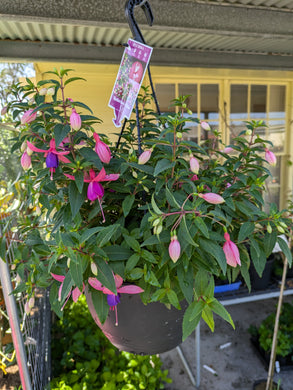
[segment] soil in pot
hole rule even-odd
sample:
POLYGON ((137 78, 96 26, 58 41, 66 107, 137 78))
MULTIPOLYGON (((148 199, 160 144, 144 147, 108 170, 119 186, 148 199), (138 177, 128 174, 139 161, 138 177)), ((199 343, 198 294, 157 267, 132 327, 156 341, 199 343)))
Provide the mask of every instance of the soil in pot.
MULTIPOLYGON (((253 386, 253 390, 266 390, 266 386, 267 380, 261 380, 256 382, 255 382, 253 386)), ((277 384, 278 383, 273 382, 273 385, 272 390, 282 390, 282 387, 277 384)))

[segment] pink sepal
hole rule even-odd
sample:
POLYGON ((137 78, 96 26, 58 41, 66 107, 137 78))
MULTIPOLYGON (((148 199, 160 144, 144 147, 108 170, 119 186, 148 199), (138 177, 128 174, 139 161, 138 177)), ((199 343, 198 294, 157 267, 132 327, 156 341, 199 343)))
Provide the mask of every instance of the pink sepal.
POLYGON ((144 290, 140 287, 133 285, 126 286, 128 285, 121 287, 120 288, 116 290, 120 293, 136 294, 144 292, 144 290))
POLYGON ((95 289, 98 290, 103 291, 103 287, 100 281, 99 281, 95 278, 91 277, 88 279, 88 283, 95 289))

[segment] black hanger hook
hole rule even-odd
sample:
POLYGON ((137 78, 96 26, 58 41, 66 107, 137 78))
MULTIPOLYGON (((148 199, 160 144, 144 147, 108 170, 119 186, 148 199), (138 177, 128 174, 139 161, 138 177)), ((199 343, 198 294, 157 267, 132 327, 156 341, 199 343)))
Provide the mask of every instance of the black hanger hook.
POLYGON ((143 10, 145 14, 147 21, 150 26, 152 26, 154 18, 153 15, 150 5, 148 1, 149 0, 127 0, 125 6, 125 15, 128 21, 134 40, 139 41, 137 42, 145 43, 143 36, 137 23, 134 16, 134 8, 138 6, 140 6, 143 10))

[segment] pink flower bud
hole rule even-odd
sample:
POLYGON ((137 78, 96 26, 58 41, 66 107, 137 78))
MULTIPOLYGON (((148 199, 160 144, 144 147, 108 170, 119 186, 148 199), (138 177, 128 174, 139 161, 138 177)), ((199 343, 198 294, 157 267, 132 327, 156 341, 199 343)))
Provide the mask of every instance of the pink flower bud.
POLYGON ((45 96, 47 92, 47 88, 43 88, 39 90, 39 95, 44 96, 45 96))
POLYGON ((37 114, 35 111, 33 114, 33 109, 32 109, 25 111, 21 119, 21 124, 23 124, 30 123, 36 119, 37 115, 37 114))
POLYGON ((98 270, 97 265, 93 262, 91 262, 91 270, 94 275, 97 276, 98 272, 98 270))
POLYGON ((34 306, 35 304, 35 299, 36 298, 32 297, 28 300, 28 305, 31 310, 34 306))
POLYGON ((73 107, 70 117, 70 123, 73 130, 79 130, 81 127, 81 118, 79 114, 78 114, 74 108, 73 107))
POLYGON ((176 235, 175 235, 171 237, 171 241, 168 248, 170 257, 173 262, 176 263, 180 256, 181 247, 176 235))
POLYGON ((1 110, 1 116, 3 116, 7 113, 8 109, 8 106, 4 106, 1 110))
POLYGON ((225 202, 224 198, 221 196, 215 193, 210 192, 208 193, 199 193, 198 196, 203 199, 209 203, 214 204, 220 204, 225 202))
POLYGON ((238 265, 236 264, 241 265, 239 251, 235 243, 230 240, 230 237, 228 233, 226 232, 224 235, 224 237, 226 241, 223 246, 223 250, 226 258, 227 264, 233 267, 235 267, 238 265))
POLYGON ((26 170, 30 168, 31 166, 31 158, 26 151, 22 154, 21 160, 21 164, 24 170, 26 170))
POLYGON ((99 135, 96 133, 93 134, 93 135, 96 141, 95 150, 95 151, 98 155, 101 161, 108 164, 110 162, 111 156, 111 152, 109 146, 102 141, 100 139, 99 135))
POLYGON ((49 96, 50 96, 54 95, 55 91, 55 88, 53 87, 49 88, 48 87, 47 94, 49 96))
POLYGON ((29 308, 29 303, 28 300, 25 304, 24 309, 26 314, 29 315, 31 310, 30 306, 29 308))
POLYGON ((33 150, 31 150, 27 145, 26 151, 29 157, 30 156, 33 154, 33 150))
POLYGON ((152 150, 150 149, 145 150, 139 157, 138 160, 138 164, 142 165, 148 162, 151 156, 152 150))
POLYGON ((199 170, 199 163, 197 159, 193 156, 191 156, 190 159, 190 169, 193 173, 197 174, 199 170))
POLYGON ((231 147, 227 147, 223 149, 223 153, 229 154, 229 153, 233 152, 233 148, 231 147))
POLYGON ((190 180, 192 181, 196 181, 200 179, 198 177, 195 173, 193 176, 191 176, 190 180))
POLYGON ((275 155, 272 151, 269 151, 266 147, 265 152, 265 158, 266 160, 270 165, 275 166, 277 162, 277 159, 275 155))
POLYGON ((207 122, 203 121, 200 122, 202 128, 207 131, 211 130, 210 126, 207 122))

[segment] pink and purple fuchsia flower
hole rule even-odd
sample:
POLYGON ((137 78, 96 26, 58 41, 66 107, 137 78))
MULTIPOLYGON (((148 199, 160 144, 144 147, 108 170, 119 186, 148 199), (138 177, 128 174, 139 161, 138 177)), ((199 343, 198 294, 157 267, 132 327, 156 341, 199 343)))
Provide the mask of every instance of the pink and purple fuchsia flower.
POLYGON ((95 151, 98 155, 100 159, 103 163, 109 163, 111 159, 111 152, 109 146, 102 141, 100 139, 99 135, 96 133, 94 133, 93 136, 96 141, 95 150, 95 151))
MULTIPOLYGON (((77 302, 79 296, 83 293, 85 286, 83 282, 83 287, 81 292, 78 287, 74 288, 73 290, 71 289, 65 300, 65 301, 61 309, 62 311, 67 302, 71 295, 74 302, 77 302)), ((56 280, 60 282, 61 282, 58 293, 58 298, 60 302, 61 300, 61 296, 63 285, 63 281, 64 283, 65 276, 51 273, 52 277, 56 280)))
MULTIPOLYGON (((89 183, 87 194, 88 199, 93 202, 93 201, 98 200, 103 218, 103 222, 105 222, 105 218, 101 202, 104 195, 104 189, 100 182, 105 181, 114 181, 118 179, 119 178, 119 174, 111 174, 107 175, 105 170, 103 167, 102 170, 96 175, 95 171, 92 169, 90 169, 89 174, 90 175, 86 174, 84 176, 84 182, 89 183)), ((73 175, 65 174, 65 176, 72 180, 75 180, 75 177, 73 175)))
POLYGON ((65 163, 70 163, 70 160, 64 156, 70 153, 69 151, 63 151, 59 152, 56 150, 55 139, 51 139, 50 144, 50 146, 48 150, 40 149, 36 147, 31 143, 27 140, 27 144, 30 150, 35 151, 33 152, 43 153, 46 158, 46 164, 47 168, 49 168, 51 175, 51 180, 53 180, 53 174, 58 166, 59 166, 59 160, 60 160, 65 163))
POLYGON ((226 258, 227 264, 233 267, 235 267, 238 265, 242 266, 241 265, 240 256, 239 251, 235 243, 230 240, 230 236, 226 231, 224 234, 224 237, 226 241, 223 246, 223 250, 226 258))
POLYGON ((122 286, 123 282, 123 278, 120 275, 116 274, 114 276, 116 288, 117 293, 116 294, 104 286, 102 284, 98 279, 91 277, 88 279, 88 283, 95 289, 102 292, 107 295, 107 302, 110 307, 111 310, 115 310, 116 317, 116 321, 115 325, 118 326, 117 306, 120 301, 120 294, 122 293, 133 294, 138 294, 143 292, 145 291, 141 288, 135 285, 130 285, 122 286))

